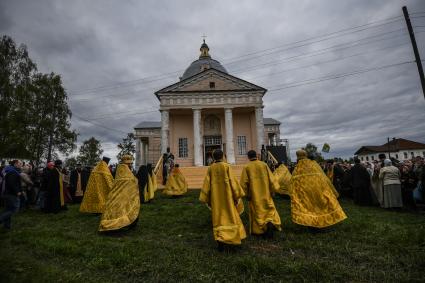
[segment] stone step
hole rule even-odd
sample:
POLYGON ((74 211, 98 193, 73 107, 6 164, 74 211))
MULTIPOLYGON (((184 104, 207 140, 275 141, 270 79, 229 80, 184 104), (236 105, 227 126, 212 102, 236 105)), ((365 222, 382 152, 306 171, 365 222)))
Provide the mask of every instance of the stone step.
MULTIPOLYGON (((191 189, 199 189, 202 187, 204 179, 208 169, 208 166, 192 166, 190 167, 180 167, 180 169, 182 173, 185 177, 188 184, 188 188, 191 189)), ((244 165, 231 165, 232 171, 236 178, 239 180, 243 169, 244 165)), ((157 176, 158 180, 158 188, 160 189, 164 187, 162 184, 162 172, 158 172, 157 176)))

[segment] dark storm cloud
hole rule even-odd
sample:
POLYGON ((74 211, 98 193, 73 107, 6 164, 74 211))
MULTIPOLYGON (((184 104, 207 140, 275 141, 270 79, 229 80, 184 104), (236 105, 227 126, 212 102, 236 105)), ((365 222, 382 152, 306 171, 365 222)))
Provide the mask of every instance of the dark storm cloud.
MULTIPOLYGON (((264 115, 282 121, 282 138, 289 138, 293 150, 310 142, 316 143, 319 147, 325 142, 331 143, 332 155, 351 156, 360 145, 385 143, 386 137, 402 137, 425 142, 425 106, 415 65, 411 63, 332 80, 289 88, 282 88, 292 83, 413 60, 412 50, 402 20, 374 28, 291 49, 283 45, 335 31, 401 15, 401 6, 406 4, 411 12, 424 12, 424 1, 240 1, 138 1, 128 2, 106 1, 35 1, 12 0, 0 2, 0 33, 12 36, 16 42, 26 44, 32 57, 42 72, 54 72, 62 75, 73 113, 72 125, 80 133, 79 142, 93 135, 101 140, 108 155, 116 155, 115 144, 140 121, 160 121, 160 113, 151 111, 158 108, 159 103, 153 92, 177 81, 187 66, 197 58, 202 34, 206 33, 211 55, 222 63, 230 73, 269 89, 264 99, 265 103, 264 115), (267 55, 263 53, 239 58, 244 55, 278 46, 282 47, 267 55), (350 44, 357 41, 361 44, 348 48, 328 48, 345 43, 350 44), (311 53, 324 49, 330 49, 322 54, 312 56, 311 53), (360 41, 363 37, 370 37, 370 42, 360 41)), ((418 43, 424 56, 425 29, 418 29, 418 43)), ((415 24, 425 26, 425 18, 414 18, 415 24)))

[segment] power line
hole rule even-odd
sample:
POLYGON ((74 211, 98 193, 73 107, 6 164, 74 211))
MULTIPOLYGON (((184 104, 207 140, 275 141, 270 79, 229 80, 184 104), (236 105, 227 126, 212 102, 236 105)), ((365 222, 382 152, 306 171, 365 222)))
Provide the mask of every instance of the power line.
MULTIPOLYGON (((335 45, 325 48, 316 50, 311 52, 307 52, 273 61, 250 66, 245 68, 236 70, 232 72, 236 74, 241 73, 245 73, 250 71, 259 69, 274 65, 280 64, 286 62, 293 61, 292 59, 303 57, 308 58, 324 54, 331 51, 338 51, 358 46, 366 45, 367 44, 395 38, 400 36, 371 40, 367 41, 367 40, 404 30, 402 29, 395 30, 363 38, 358 40, 335 45), (367 42, 361 43, 364 39, 367 42), (335 48, 339 46, 341 48, 335 48)), ((135 94, 143 90, 153 90, 157 88, 155 87, 151 88, 144 88, 134 91, 128 92, 121 95, 135 94)), ((117 96, 117 94, 108 94, 110 95, 96 96, 96 98, 103 97, 108 97, 117 96)), ((88 101, 94 98, 90 98, 78 99, 76 100, 84 101, 88 101)))
MULTIPOLYGON (((380 70, 406 64, 415 62, 413 61, 406 61, 404 62, 396 63, 372 68, 356 70, 348 73, 344 73, 338 74, 328 75, 316 78, 306 79, 308 80, 297 81, 281 85, 277 85, 275 86, 276 88, 271 89, 267 92, 273 92, 279 90, 290 88, 317 83, 324 81, 342 78, 344 77, 356 75, 365 73, 373 71, 380 70)), ((128 113, 122 113, 122 115, 128 115, 128 113)), ((148 112, 141 112, 143 114, 148 112)))
POLYGON ((393 45, 378 49, 365 52, 361 52, 359 53, 348 55, 350 56, 345 56, 334 59, 306 65, 298 67, 283 70, 275 72, 270 74, 266 74, 261 76, 257 76, 253 79, 256 79, 264 77, 268 77, 287 72, 311 67, 334 62, 343 60, 349 58, 360 56, 367 54, 373 53, 379 51, 386 50, 392 48, 403 46, 409 44, 406 42, 398 45, 393 45))
POLYGON ((337 79, 345 77, 350 76, 366 73, 371 71, 380 70, 393 67, 411 63, 413 63, 416 61, 407 61, 403 62, 372 68, 354 71, 355 72, 341 74, 332 76, 328 76, 310 79, 302 81, 290 83, 285 85, 282 87, 277 88, 269 90, 269 92, 273 92, 279 90, 297 87, 312 84, 321 82, 329 80, 337 79))
POLYGON ((292 59, 294 59, 305 56, 307 58, 316 56, 324 54, 331 51, 338 51, 357 46, 360 46, 375 42, 391 39, 398 37, 399 36, 386 38, 371 40, 366 39, 372 39, 384 35, 388 34, 402 31, 404 29, 399 29, 381 34, 378 34, 360 39, 360 40, 353 41, 335 45, 325 48, 316 50, 312 52, 307 52, 292 56, 256 65, 234 71, 234 73, 245 72, 258 69, 258 67, 262 67, 261 68, 279 64, 286 62, 293 61, 292 59), (362 43, 365 39, 367 41, 362 43))
MULTIPOLYGON (((251 60, 260 57, 273 54, 276 53, 293 49, 316 43, 322 42, 327 40, 342 36, 352 34, 363 31, 369 29, 374 28, 396 22, 401 21, 401 19, 397 19, 387 23, 385 23, 378 25, 361 29, 340 35, 328 37, 323 39, 312 42, 308 42, 303 44, 294 46, 281 50, 279 49, 282 48, 278 46, 279 50, 271 52, 247 59, 245 60, 251 60)), ((232 62, 228 62, 227 65, 230 65, 236 62, 240 62, 237 60, 232 62)), ((296 43, 300 43, 305 41, 307 40, 303 40, 298 42, 296 43)), ((356 28, 364 26, 364 25, 356 27, 356 28)), ((352 29, 354 28, 349 28, 352 29)))
MULTIPOLYGON (((402 44, 394 46, 390 46, 383 48, 371 51, 366 52, 362 52, 348 56, 342 57, 339 58, 326 61, 307 65, 294 68, 288 69, 278 72, 276 72, 262 76, 255 77, 254 79, 261 77, 268 76, 272 76, 278 73, 282 73, 299 69, 305 68, 322 64, 336 61, 351 57, 362 55, 369 53, 387 49, 401 46, 407 44, 407 42, 402 44)), ((101 115, 100 117, 96 117, 95 120, 99 118, 107 117, 113 115, 122 115, 124 114, 120 111, 118 112, 113 112, 106 115, 106 114, 101 115)), ((147 112, 139 112, 137 113, 133 113, 136 114, 144 114, 147 112)), ((349 48, 350 47, 346 47, 344 48, 339 48, 338 50, 349 48)), ((319 54, 313 54, 310 58, 319 54)), ((140 109, 134 109, 134 111, 140 111, 140 109)), ((155 111, 148 111, 149 113, 153 112, 157 112, 155 111)), ((318 55, 325 53, 326 52, 322 52, 318 55)), ((126 112, 129 114, 131 113, 126 112)), ((134 99, 133 102, 135 101, 134 99)))
MULTIPOLYGON (((368 26, 380 23, 382 23, 368 28, 373 28, 396 22, 400 20, 401 16, 398 16, 389 18, 372 22, 365 24, 353 27, 343 29, 333 32, 326 34, 305 39, 275 47, 246 54, 241 56, 235 57, 233 59, 241 58, 268 51, 304 42, 323 37, 328 37, 327 39, 323 39, 319 41, 309 43, 307 44, 311 44, 332 38, 339 37, 334 35, 343 32, 368 26)), ((167 77, 179 73, 184 70, 177 70, 179 71, 168 72, 170 73, 161 74, 123 82, 111 85, 107 85, 83 90, 75 91, 70 92, 72 93, 76 93, 85 91, 90 92, 96 90, 104 90, 108 88, 112 88, 121 87, 126 84, 131 83, 135 83, 140 82, 144 80, 152 78, 156 78, 165 76, 167 77)), ((367 30, 363 29, 358 31, 353 31, 352 34, 360 31, 367 30)), ((351 33, 343 33, 343 34, 338 36, 343 36, 351 33)), ((227 64, 231 64, 236 61, 231 61, 227 64)), ((232 58, 228 59, 231 60, 232 58)))
POLYGON ((93 122, 77 115, 75 114, 72 115, 83 121, 87 122, 96 126, 98 126, 105 129, 118 132, 126 134, 128 134, 128 133, 123 131, 107 127, 103 125, 96 123, 93 122))

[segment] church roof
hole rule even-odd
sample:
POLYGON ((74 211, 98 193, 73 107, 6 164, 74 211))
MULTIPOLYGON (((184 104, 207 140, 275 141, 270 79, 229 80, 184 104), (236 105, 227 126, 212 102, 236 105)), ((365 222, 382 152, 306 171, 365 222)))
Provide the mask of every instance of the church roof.
POLYGON ((161 122, 155 121, 142 121, 133 128, 136 129, 148 129, 161 128, 161 122))
POLYGON ((281 123, 281 122, 276 120, 272 118, 264 118, 263 121, 264 125, 280 125, 281 123))
POLYGON ((221 71, 225 73, 228 73, 226 69, 217 61, 211 58, 201 58, 191 63, 191 65, 186 69, 181 78, 181 80, 191 77, 201 72, 206 69, 212 68, 221 71))
POLYGON ((183 80, 193 76, 207 69, 213 68, 222 72, 227 73, 227 70, 223 67, 219 61, 212 59, 210 55, 209 54, 209 48, 207 44, 206 44, 204 39, 203 43, 200 48, 201 54, 198 60, 193 61, 191 64, 185 71, 180 79, 181 80, 183 80))
POLYGON ((355 153, 355 155, 373 153, 393 152, 397 152, 401 150, 420 150, 425 149, 425 144, 405 139, 400 138, 398 139, 394 139, 389 142, 379 146, 363 146, 358 150, 355 153))

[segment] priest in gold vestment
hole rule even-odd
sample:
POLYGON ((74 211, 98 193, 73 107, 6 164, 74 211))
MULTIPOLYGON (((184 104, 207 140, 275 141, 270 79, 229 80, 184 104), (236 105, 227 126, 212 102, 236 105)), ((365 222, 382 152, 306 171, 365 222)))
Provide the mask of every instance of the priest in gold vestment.
POLYGON ((187 192, 188 186, 188 185, 184 176, 181 172, 179 168, 179 164, 175 164, 174 168, 173 168, 171 173, 168 177, 166 183, 166 185, 162 193, 168 196, 179 196, 183 195, 187 192))
POLYGON ((330 180, 325 174, 317 162, 308 159, 306 151, 302 150, 296 151, 298 162, 293 172, 289 189, 291 200, 291 211, 292 221, 300 225, 317 228, 324 228, 335 224, 347 218, 337 199, 337 193, 330 180))
POLYGON ((281 220, 273 202, 272 195, 280 188, 275 177, 265 162, 257 160, 257 154, 253 149, 248 152, 249 163, 243 168, 240 183, 249 202, 249 212, 250 234, 263 235, 271 239, 275 230, 281 230, 281 220))
POLYGON ((104 157, 94 168, 91 172, 86 189, 82 202, 80 206, 80 212, 87 213, 103 213, 108 195, 112 188, 113 182, 113 177, 108 167, 108 164, 111 158, 104 157))
POLYGON ((219 251, 223 250, 225 245, 240 245, 242 239, 246 238, 246 233, 238 211, 237 206, 244 194, 243 190, 234 176, 228 163, 223 162, 223 152, 220 150, 215 150, 213 154, 215 161, 208 169, 207 174, 204 179, 204 183, 199 197, 200 201, 205 203, 211 208, 213 231, 214 238, 217 242, 219 251))
POLYGON ((275 191, 279 194, 284 195, 289 195, 289 186, 291 178, 291 174, 287 168, 284 164, 280 164, 279 166, 273 173, 279 185, 279 187, 277 191, 275 191))
POLYGON ((138 184, 137 178, 133 174, 130 168, 134 157, 125 154, 117 168, 116 173, 111 192, 109 194, 105 206, 105 210, 102 215, 99 227, 100 232, 118 230, 131 225, 134 225, 138 219, 140 207, 140 202, 138 184))

